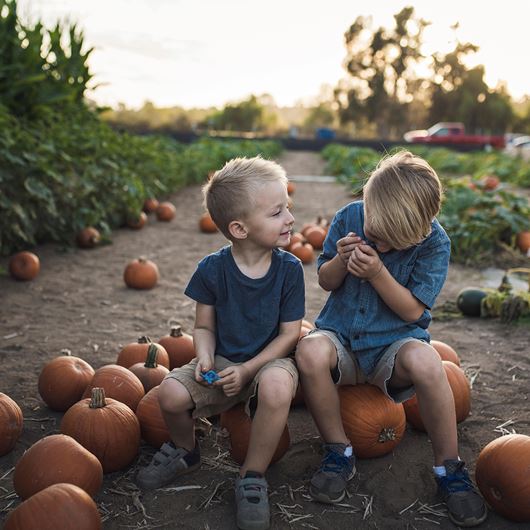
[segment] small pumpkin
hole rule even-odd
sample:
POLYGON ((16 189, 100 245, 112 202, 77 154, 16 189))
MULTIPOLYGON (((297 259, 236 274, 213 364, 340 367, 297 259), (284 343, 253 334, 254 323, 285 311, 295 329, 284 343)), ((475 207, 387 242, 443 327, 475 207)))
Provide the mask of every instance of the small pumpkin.
POLYGON ((482 494, 488 503, 496 512, 510 520, 518 522, 530 522, 530 437, 522 434, 509 434, 500 437, 490 442, 482 449, 476 462, 475 475, 477 484, 482 494))
POLYGON ((71 436, 98 458, 102 465, 104 474, 122 469, 131 464, 138 454, 140 439, 140 425, 135 413, 126 405, 114 399, 105 397, 105 391, 101 388, 93 388, 91 398, 84 399, 73 405, 63 416, 60 429, 62 433, 71 436))
POLYGON ((119 353, 117 359, 116 364, 128 368, 137 363, 146 361, 150 344, 154 344, 158 348, 157 363, 169 369, 170 367, 170 361, 168 353, 162 345, 157 343, 153 343, 148 336, 142 336, 137 339, 137 342, 130 343, 123 347, 119 353))
POLYGON ((86 227, 77 234, 76 241, 80 248, 88 249, 93 248, 101 241, 101 237, 100 233, 96 228, 92 227, 86 227))
POLYGON ((291 235, 289 244, 286 249, 290 252, 292 247, 298 243, 304 243, 305 241, 305 237, 299 232, 295 232, 291 235))
POLYGON ((294 194, 296 187, 295 183, 291 181, 288 181, 287 184, 287 189, 288 195, 290 195, 294 194))
POLYGON ((157 265, 153 262, 143 257, 141 257, 128 263, 124 271, 124 280, 126 285, 131 288, 140 289, 150 289, 156 286, 160 277, 157 265))
POLYGON ((9 260, 8 266, 10 275, 16 280, 25 281, 33 280, 38 274, 40 270, 40 261, 37 255, 28 251, 22 251, 13 255, 9 260))
POLYGON ((366 384, 348 385, 339 387, 339 393, 341 416, 345 432, 351 442, 354 453, 361 458, 370 458, 384 455, 393 450, 402 439, 406 424, 405 413, 401 404, 397 404, 390 400, 377 386, 366 384))
POLYGON ((147 215, 143 210, 137 214, 128 216, 126 223, 129 228, 136 230, 138 230, 144 227, 147 221, 147 215))
POLYGON ((301 260, 303 264, 309 264, 313 262, 315 258, 312 245, 308 243, 296 243, 290 247, 290 252, 301 260))
POLYGON ((11 451, 15 446, 23 430, 23 414, 18 404, 6 394, 0 392, 0 457, 11 451))
POLYGON ((90 364, 78 357, 69 354, 56 357, 44 365, 40 373, 38 380, 38 391, 44 402, 52 409, 58 411, 65 411, 71 406, 82 398, 84 391, 94 375, 94 370, 90 364))
POLYGON ((132 373, 136 375, 142 384, 146 393, 154 387, 159 385, 169 372, 168 368, 158 364, 157 359, 158 349, 155 344, 151 343, 148 350, 146 361, 133 364, 129 369, 132 373))
POLYGON ((498 177, 494 175, 486 175, 481 182, 484 189, 489 191, 493 191, 494 190, 500 185, 500 181, 498 177))
POLYGON ((323 246, 325 238, 327 234, 326 230, 319 226, 314 226, 306 231, 305 236, 309 244, 311 244, 314 249, 321 250, 323 246))
POLYGON ((199 220, 199 228, 201 232, 206 233, 214 233, 218 231, 218 228, 208 212, 204 212, 201 216, 199 220))
POLYGON ((158 343, 164 347, 169 356, 169 369, 171 370, 182 366, 190 362, 196 355, 192 336, 182 331, 182 327, 178 325, 170 327, 170 334, 159 339, 158 343))
MULTIPOLYGON (((252 421, 246 413, 244 404, 240 403, 228 410, 220 414, 220 426, 228 431, 230 440, 230 452, 234 461, 242 465, 246 457, 250 437, 251 425, 252 421)), ((290 437, 288 427, 286 424, 276 449, 271 460, 271 464, 279 460, 287 451, 290 445, 290 437)))
POLYGON ((101 517, 96 504, 87 492, 73 484, 61 483, 51 485, 32 496, 14 509, 7 517, 3 530, 102 530, 101 517))
POLYGON ((517 234, 516 239, 516 244, 519 249, 523 254, 527 254, 527 256, 530 249, 530 231, 522 231, 517 234))
POLYGON ((431 340, 430 345, 436 350, 440 357, 444 361, 448 361, 452 362, 458 366, 460 366, 460 359, 456 351, 449 345, 441 341, 435 340, 431 340))
MULTIPOLYGON (((453 394, 455 405, 456 419, 458 423, 464 420, 468 417, 470 410, 470 386, 463 370, 458 366, 452 362, 448 361, 441 361, 445 370, 447 378, 453 394)), ((416 395, 405 401, 403 404, 407 420, 412 426, 419 430, 425 431, 425 427, 420 415, 417 397, 416 395)))
POLYGON ((91 395, 92 389, 99 387, 104 389, 106 396, 121 402, 130 407, 134 412, 139 402, 145 394, 144 388, 139 378, 131 371, 123 367, 116 364, 110 364, 101 367, 96 370, 92 379, 84 391, 83 398, 87 398, 91 395))
POLYGON ((136 410, 136 414, 140 424, 142 439, 150 445, 156 448, 160 448, 164 443, 170 441, 170 434, 162 414, 158 398, 160 386, 156 386, 146 393, 138 405, 136 410))
POLYGON ((160 203, 156 210, 156 216, 159 221, 169 222, 175 217, 176 213, 176 209, 174 205, 167 201, 165 201, 160 203))
POLYGON ((143 205, 143 211, 147 213, 151 213, 155 212, 159 205, 159 201, 155 198, 150 197, 152 198, 146 198, 143 205))
POLYGON ((97 458, 72 437, 62 434, 53 434, 39 440, 26 450, 15 466, 13 481, 15 491, 20 498, 26 499, 53 484, 65 482, 77 485, 93 497, 100 490, 103 480, 103 470, 101 464, 97 458))

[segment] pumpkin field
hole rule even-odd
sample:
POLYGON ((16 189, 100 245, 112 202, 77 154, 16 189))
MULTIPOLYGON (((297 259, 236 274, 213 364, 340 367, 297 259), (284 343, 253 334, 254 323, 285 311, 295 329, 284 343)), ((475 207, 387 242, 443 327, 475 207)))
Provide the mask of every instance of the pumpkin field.
MULTIPOLYGON (((88 370, 89 388, 105 386, 105 380, 122 377, 124 348, 145 335, 157 344, 178 326, 184 334, 192 332, 195 304, 182 293, 200 258, 226 244, 220 232, 203 232, 198 225, 203 212, 200 184, 192 184, 160 200, 170 203, 161 216, 150 212, 143 227, 115 229, 92 248, 62 247, 49 243, 31 248, 40 259, 40 270, 32 281, 15 281, 8 273, 8 258, 1 258, 0 361, 0 413, 8 409, 3 393, 17 404, 23 417, 20 436, 12 439, 12 449, 0 456, 0 526, 28 498, 33 501, 33 514, 48 510, 55 529, 61 527, 59 506, 67 506, 66 496, 78 496, 83 507, 78 516, 79 529, 169 528, 225 530, 235 528, 233 488, 238 456, 230 451, 230 434, 218 417, 197 420, 196 427, 202 450, 202 468, 167 487, 143 493, 133 479, 139 467, 147 464, 165 435, 155 421, 152 404, 143 401, 144 389, 131 383, 123 398, 130 406, 120 405, 119 422, 132 415, 132 428, 108 417, 104 435, 110 437, 108 450, 96 460, 80 445, 70 445, 59 435, 92 428, 82 410, 71 408, 64 391, 71 381, 56 376, 49 362, 58 357, 69 363, 68 355, 82 359, 75 371, 88 370), (124 282, 124 268, 134 260, 139 264, 154 263, 159 273, 139 279, 157 284, 151 289, 129 289, 124 282), (58 487, 37 499, 35 485, 63 472, 75 478, 88 495, 74 486, 67 491, 58 487), (51 449, 24 453, 45 437, 51 449), (140 417, 142 408, 145 422, 139 431, 132 409, 140 417)), ((430 441, 416 420, 409 419, 400 438, 379 456, 359 446, 357 468, 344 502, 333 506, 311 502, 307 483, 320 461, 320 438, 304 404, 292 407, 288 424, 290 443, 267 473, 273 529, 407 529, 454 528, 436 497, 430 441)), ((470 394, 470 411, 462 414, 458 427, 460 454, 474 476, 478 457, 483 447, 507 433, 530 435, 530 328, 527 321, 504 323, 498 318, 465 317, 454 308, 458 293, 465 287, 487 287, 479 264, 473 264, 466 249, 465 263, 451 263, 449 276, 433 310, 432 338, 451 346, 459 357, 460 369, 451 364, 447 378, 465 375, 463 387, 455 383, 455 402, 470 394)), ((319 218, 331 219, 335 211, 352 200, 351 185, 306 177, 327 174, 326 162, 318 153, 286 152, 277 158, 293 182, 292 197, 296 231, 319 218)), ((515 438, 508 462, 501 472, 504 490, 491 489, 501 502, 481 527, 490 530, 526 528, 529 522, 517 522, 520 510, 528 515, 528 473, 523 478, 517 469, 528 465, 528 447, 518 458, 517 445, 525 441, 515 438), (503 498, 516 496, 523 500, 503 513, 503 498)), ((306 288, 306 319, 313 323, 327 296, 317 283, 316 260, 304 265, 306 288)), ((377 416, 378 404, 364 395, 359 415, 377 416)), ((95 403, 104 399, 99 391, 86 391, 95 403)), ((489 460, 480 472, 485 476, 494 468, 489 460)), ((529 259, 521 255, 519 265, 528 265, 529 259)), ((143 378, 143 362, 135 373, 143 378)), ((0 455, 6 444, 0 439, 0 455)), ((158 351, 159 368, 164 363, 158 351)))

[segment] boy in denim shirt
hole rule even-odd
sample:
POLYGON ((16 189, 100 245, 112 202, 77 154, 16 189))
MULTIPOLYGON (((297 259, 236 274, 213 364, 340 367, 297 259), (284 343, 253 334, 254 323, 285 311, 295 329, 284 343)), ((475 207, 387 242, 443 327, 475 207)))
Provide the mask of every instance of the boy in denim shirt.
POLYGON ((325 456, 320 467, 311 480, 309 493, 319 502, 338 503, 344 498, 347 482, 355 472, 355 457, 342 425, 337 385, 369 383, 377 386, 391 399, 399 404, 417 393, 421 415, 433 447, 435 479, 447 505, 450 519, 457 525, 472 526, 480 524, 488 516, 485 504, 473 486, 463 462, 458 457, 457 432, 453 397, 439 355, 429 344, 430 336, 427 330, 431 320, 430 311, 446 279, 450 254, 450 240, 435 217, 441 205, 442 189, 437 175, 427 162, 407 152, 400 152, 381 161, 364 188, 364 200, 350 203, 335 214, 318 263, 319 285, 331 294, 316 321, 317 328, 298 343, 296 358, 306 401, 324 441, 325 456))
POLYGON ((241 402, 246 402, 246 412, 250 414, 249 403, 257 401, 246 458, 235 483, 238 527, 242 529, 268 529, 270 514, 265 473, 285 427, 291 402, 298 384, 298 376, 293 359, 287 357, 294 349, 299 337, 304 310, 304 285, 303 270, 300 259, 276 247, 288 245, 294 220, 288 208, 287 177, 279 164, 256 157, 251 159, 234 159, 214 174, 203 189, 206 206, 218 228, 232 243, 201 260, 184 293, 196 301, 194 340, 196 358, 188 364, 169 373, 160 386, 159 401, 171 438, 154 456, 150 464, 139 472, 137 482, 145 489, 159 488, 200 465, 200 451, 194 435, 194 418, 215 415, 241 402), (219 377, 216 382, 205 376, 213 369, 219 377))

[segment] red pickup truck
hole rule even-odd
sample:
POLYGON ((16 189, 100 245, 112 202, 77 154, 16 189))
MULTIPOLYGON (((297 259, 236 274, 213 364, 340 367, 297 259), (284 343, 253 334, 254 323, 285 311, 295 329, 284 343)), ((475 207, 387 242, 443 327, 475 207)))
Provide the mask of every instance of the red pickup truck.
POLYGON ((505 147, 505 140, 504 136, 483 135, 467 134, 463 123, 455 122, 441 122, 434 125, 427 130, 418 130, 406 132, 404 135, 405 142, 432 145, 439 145, 447 147, 455 146, 453 147, 481 148, 486 149, 495 148, 500 149, 505 147))

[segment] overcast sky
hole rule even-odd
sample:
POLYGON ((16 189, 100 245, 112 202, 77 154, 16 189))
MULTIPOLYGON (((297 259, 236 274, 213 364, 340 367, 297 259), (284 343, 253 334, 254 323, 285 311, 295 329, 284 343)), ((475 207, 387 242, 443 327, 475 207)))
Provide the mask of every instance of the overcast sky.
POLYGON ((301 99, 316 96, 322 84, 335 85, 344 74, 342 63, 346 53, 342 36, 358 15, 372 16, 375 24, 390 27, 393 21, 392 16, 408 5, 414 6, 417 15, 433 23, 424 33, 424 52, 447 51, 454 47, 454 33, 448 28, 456 22, 460 22, 459 39, 481 46, 475 60, 485 65, 487 82, 492 86, 503 80, 514 97, 530 94, 529 51, 528 37, 530 16, 530 3, 526 0, 481 1, 463 0, 428 0, 411 2, 392 0, 374 0, 363 2, 348 0, 270 0, 264 1, 244 0, 18 0, 19 11, 25 20, 38 17, 48 26, 67 17, 83 28, 87 44, 95 47, 90 63, 96 82, 102 85, 89 96, 101 104, 114 106, 120 101, 131 107, 141 106, 146 99, 158 106, 209 107, 240 100, 252 94, 270 93, 279 105, 291 105, 301 99))

